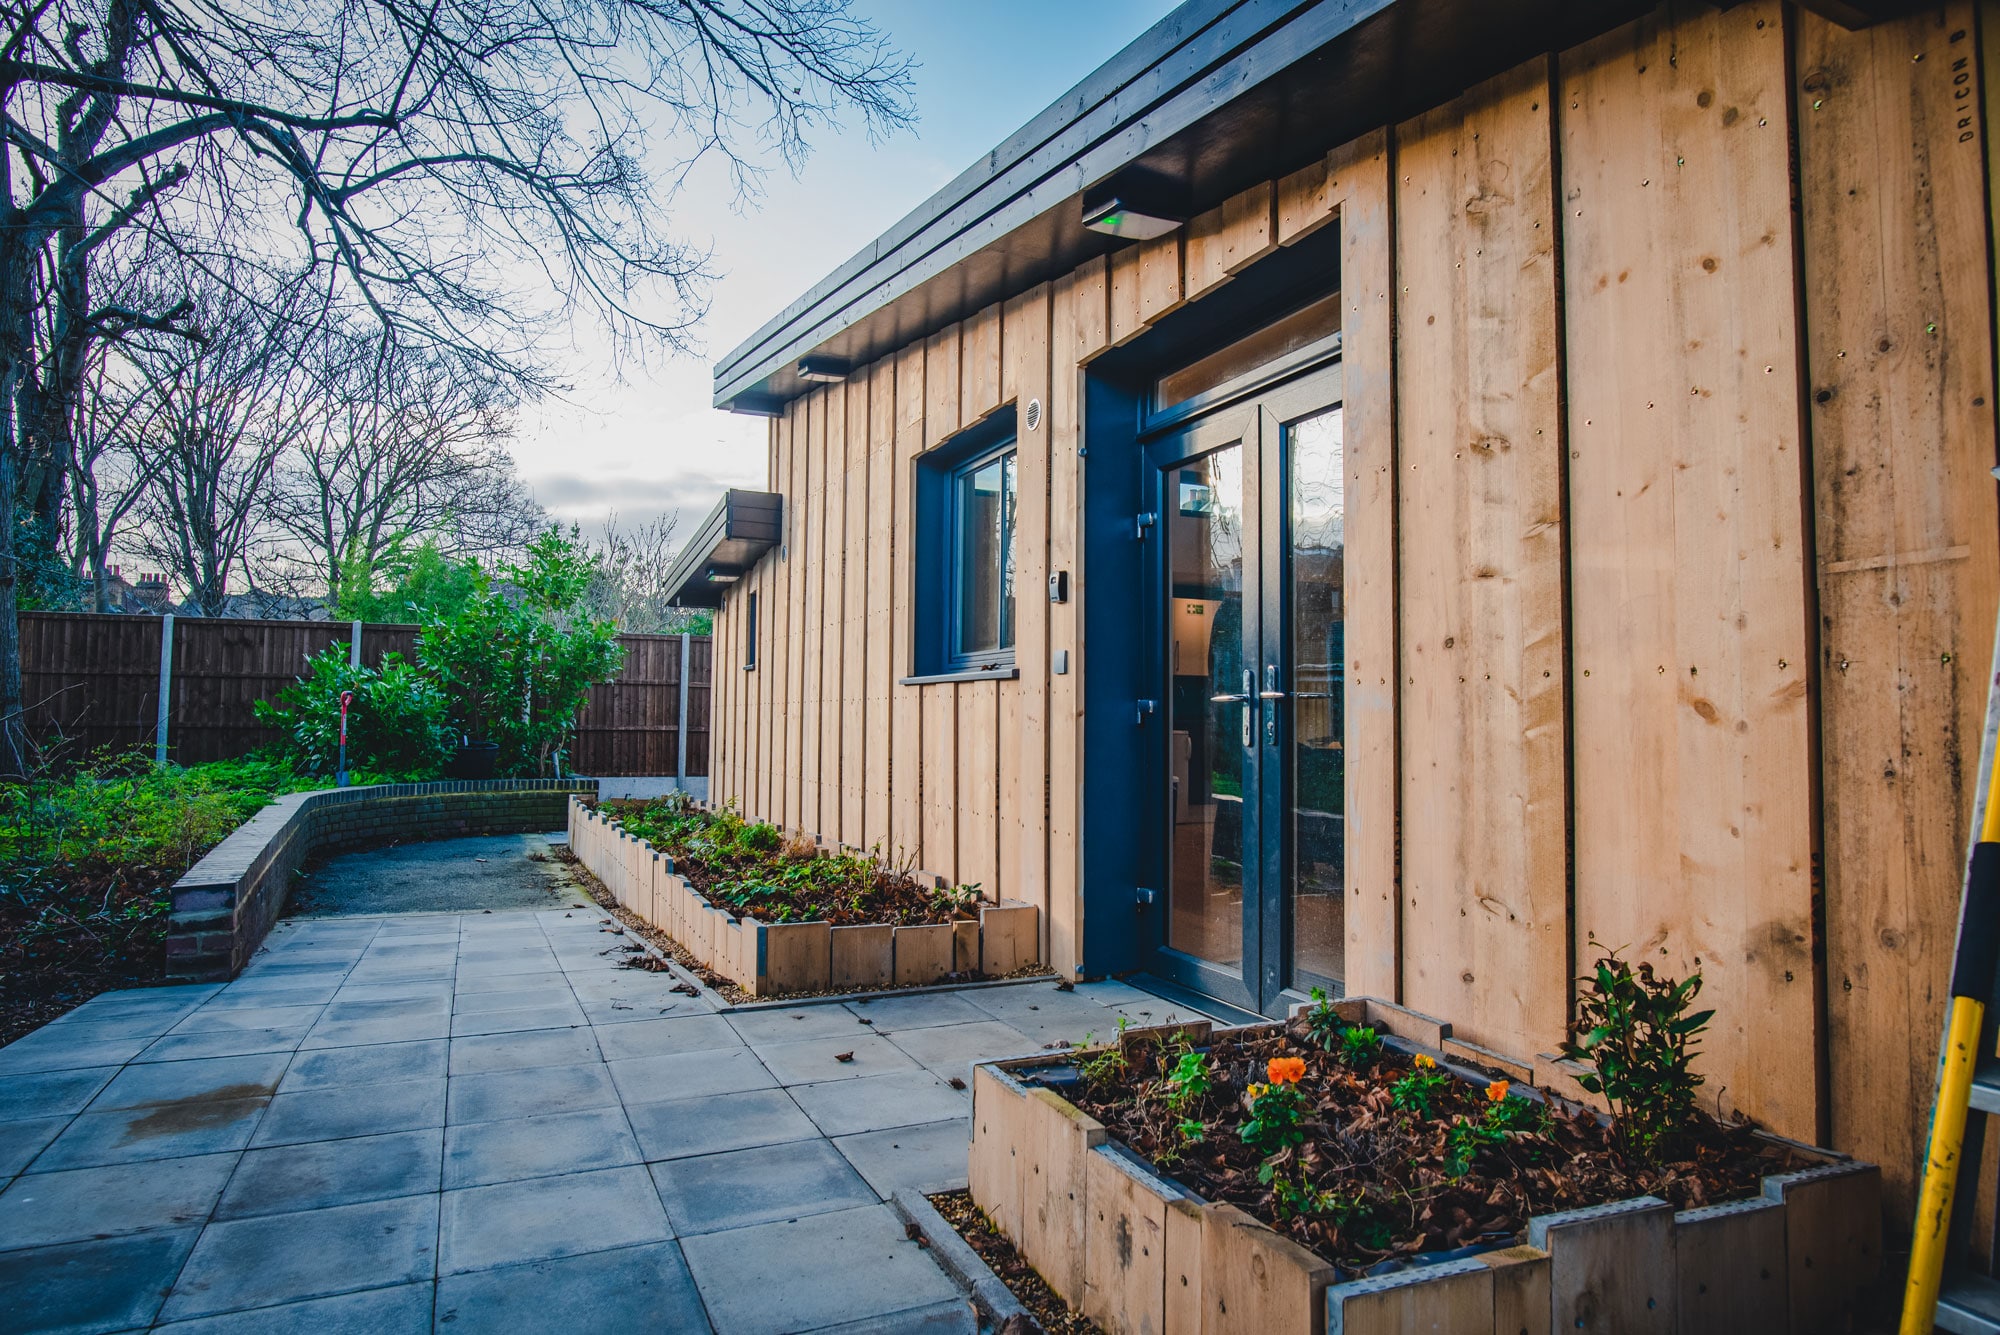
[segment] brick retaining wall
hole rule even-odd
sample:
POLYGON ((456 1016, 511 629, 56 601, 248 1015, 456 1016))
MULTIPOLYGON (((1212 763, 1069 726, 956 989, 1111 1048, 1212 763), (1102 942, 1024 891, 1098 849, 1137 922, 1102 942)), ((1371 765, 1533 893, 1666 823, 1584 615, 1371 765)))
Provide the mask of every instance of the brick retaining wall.
POLYGON ((595 779, 466 781, 375 785, 288 794, 255 814, 185 874, 172 889, 171 918, 166 945, 168 977, 174 981, 206 981, 233 977, 254 953, 284 906, 294 872, 312 855, 396 840, 431 840, 477 834, 549 831, 564 828, 569 796, 597 791, 595 779))

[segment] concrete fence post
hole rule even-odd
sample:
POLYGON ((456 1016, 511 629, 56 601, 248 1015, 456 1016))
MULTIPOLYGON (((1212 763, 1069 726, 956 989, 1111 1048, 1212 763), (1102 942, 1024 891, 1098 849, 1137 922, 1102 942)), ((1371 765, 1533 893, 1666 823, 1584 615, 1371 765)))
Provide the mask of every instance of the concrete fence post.
POLYGON ((168 612, 162 619, 156 725, 155 765, 163 765, 167 762, 169 739, 169 707, 172 672, 172 654, 174 615, 168 612))
POLYGON ((361 667, 362 651, 363 621, 356 620, 351 623, 350 638, 350 669, 357 670, 361 667))
POLYGON ((680 664, 678 690, 679 698, 677 722, 677 787, 684 791, 687 787, 687 761, 688 751, 691 643, 691 636, 684 632, 680 637, 680 664))

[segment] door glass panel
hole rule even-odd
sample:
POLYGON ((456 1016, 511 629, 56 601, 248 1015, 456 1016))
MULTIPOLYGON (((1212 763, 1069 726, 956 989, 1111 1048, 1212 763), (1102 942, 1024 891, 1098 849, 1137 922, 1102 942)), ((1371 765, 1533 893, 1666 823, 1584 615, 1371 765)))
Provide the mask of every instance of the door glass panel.
POLYGON ((1223 965, 1241 965, 1243 955, 1244 829, 1244 733, 1250 705, 1243 697, 1244 498, 1242 445, 1234 445, 1167 470, 1166 534, 1169 570, 1165 624, 1172 685, 1170 746, 1172 825, 1167 936, 1171 947, 1223 965))
POLYGON ((1344 641, 1343 637, 1344 469, 1341 410, 1336 408, 1295 423, 1288 431, 1290 613, 1294 716, 1289 758, 1293 869, 1291 906, 1294 971, 1338 981, 1344 977, 1344 641))

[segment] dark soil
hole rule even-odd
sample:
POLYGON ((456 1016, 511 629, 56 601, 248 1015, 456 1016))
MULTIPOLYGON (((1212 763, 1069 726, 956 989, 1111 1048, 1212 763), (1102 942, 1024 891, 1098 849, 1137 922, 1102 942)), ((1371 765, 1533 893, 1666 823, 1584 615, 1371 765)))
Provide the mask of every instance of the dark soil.
POLYGON ((110 989, 164 984, 167 890, 182 872, 177 868, 90 864, 64 866, 41 874, 61 878, 60 888, 52 892, 26 883, 0 887, 0 1044, 8 1043, 110 989))
POLYGON ((1531 1126, 1476 1149, 1469 1170, 1455 1179, 1447 1168, 1452 1125, 1478 1123, 1488 1116, 1487 1089, 1456 1078, 1440 1087, 1428 1116, 1394 1107, 1392 1086, 1412 1071, 1412 1057, 1386 1049, 1360 1069, 1352 1069, 1318 1047, 1303 1015, 1286 1026, 1273 1024, 1217 1035, 1209 1052, 1212 1089, 1189 1109, 1172 1109, 1165 1075, 1185 1049, 1146 1041, 1132 1042, 1127 1070, 1095 1069, 1065 1094, 1136 1151, 1206 1200, 1231 1202, 1351 1272, 1361 1272, 1390 1258, 1515 1239, 1534 1215, 1653 1194, 1680 1209, 1755 1196, 1765 1175, 1803 1167, 1803 1156, 1755 1136, 1749 1126, 1726 1126, 1706 1119, 1655 1165, 1622 1151, 1605 1122, 1591 1111, 1550 1099, 1547 1117, 1523 1106, 1531 1126), (1274 1188, 1257 1180, 1263 1156, 1239 1136, 1248 1119, 1248 1085, 1269 1081, 1269 1061, 1278 1057, 1303 1058, 1304 1143, 1277 1157, 1277 1175, 1310 1187, 1318 1198, 1282 1209, 1274 1188), (1201 1140, 1189 1144, 1179 1129, 1184 1116, 1202 1122, 1201 1140))
POLYGON ((674 870, 715 906, 766 923, 825 921, 836 926, 878 924, 905 926, 946 923, 975 917, 975 888, 943 891, 916 878, 912 870, 857 854, 817 848, 810 840, 787 839, 773 826, 740 820, 733 813, 713 814, 696 810, 678 798, 643 801, 608 801, 601 808, 628 832, 673 858, 674 870))
POLYGON ((934 1206, 1050 1335, 1101 1335, 1101 1327, 1081 1315, 1072 1313, 1041 1276, 1022 1258, 1003 1234, 996 1230, 972 1200, 968 1191, 957 1191, 928 1197, 934 1206))

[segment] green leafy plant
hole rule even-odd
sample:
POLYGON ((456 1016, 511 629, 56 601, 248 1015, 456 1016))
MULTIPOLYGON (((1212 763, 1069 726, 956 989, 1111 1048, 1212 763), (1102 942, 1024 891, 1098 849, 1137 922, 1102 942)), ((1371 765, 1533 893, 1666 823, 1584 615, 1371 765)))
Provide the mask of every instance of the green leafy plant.
POLYGON ((351 667, 346 647, 332 646, 308 659, 306 675, 281 690, 275 702, 257 701, 253 709, 259 722, 281 730, 276 749, 300 775, 331 776, 338 768, 341 693, 354 692, 348 718, 348 761, 350 769, 414 779, 435 778, 454 743, 443 691, 421 671, 392 652, 385 655, 379 668, 351 667))
MULTIPOLYGON (((1081 1061, 1078 1066, 1079 1072, 1085 1080, 1093 1084, 1099 1084, 1122 1078, 1128 1073, 1129 1067, 1122 1040, 1130 1020, 1120 1015, 1117 1024, 1117 1034, 1112 1044, 1095 1056, 1081 1061)), ((1083 1046, 1089 1047, 1093 1035, 1086 1033, 1083 1046)))
POLYGON ((1193 1118, 1184 1118, 1176 1125, 1184 1145, 1191 1145, 1202 1141, 1206 1127, 1203 1121, 1193 1118))
POLYGON ((1598 959, 1577 999, 1577 1021, 1560 1051, 1564 1057, 1593 1067, 1578 1080, 1587 1091, 1604 1094, 1612 1107, 1614 1132, 1628 1152, 1653 1162, 1678 1144, 1696 1115, 1696 1091, 1704 1079, 1691 1069, 1698 1038, 1716 1012, 1690 1009, 1702 986, 1698 970, 1683 980, 1659 979, 1649 962, 1633 967, 1613 949, 1598 959))
POLYGON ((1420 1053, 1414 1060, 1411 1071, 1391 1085, 1392 1104, 1399 1109, 1415 1113, 1427 1119, 1434 1117, 1444 1092, 1453 1082, 1453 1077, 1437 1067, 1435 1061, 1420 1053))
POLYGON ((1340 1035, 1337 1057, 1343 1064, 1356 1069, 1365 1069, 1377 1060, 1381 1051, 1381 1041, 1377 1032, 1372 1026, 1348 1026, 1340 1035))
POLYGON ((1176 1112, 1184 1113, 1200 1102, 1213 1088, 1207 1055, 1188 1050, 1179 1056, 1176 1066, 1165 1078, 1169 1089, 1164 1101, 1176 1112))
POLYGON ((1446 1169, 1451 1177, 1457 1178, 1469 1173, 1481 1149, 1502 1144, 1522 1133, 1540 1133, 1548 1129, 1550 1119, 1546 1105, 1529 1099, 1510 1097, 1508 1081, 1497 1081, 1487 1087, 1487 1104, 1478 1115, 1460 1115, 1455 1117, 1446 1134, 1446 1169))
POLYGON ((1240 1139, 1265 1157, 1257 1175, 1260 1182, 1269 1183, 1277 1167, 1276 1158, 1304 1141, 1304 1132, 1301 1125, 1306 1107, 1295 1083, 1265 1084, 1251 1085, 1250 1119, 1239 1130, 1240 1139))
POLYGON ((1323 987, 1313 986, 1310 993, 1314 1004, 1306 1012, 1308 1030, 1314 1040, 1323 1051, 1333 1052, 1347 1026, 1335 1010, 1323 987))

